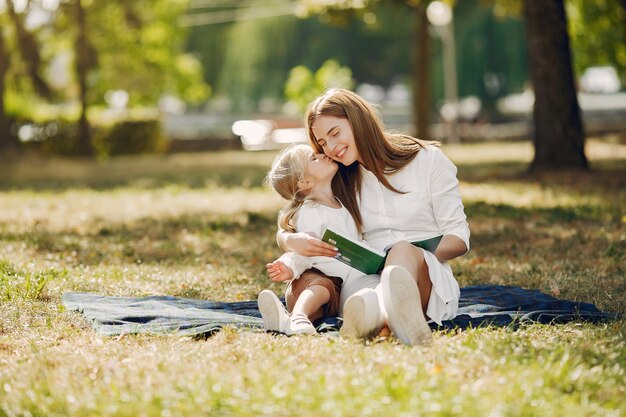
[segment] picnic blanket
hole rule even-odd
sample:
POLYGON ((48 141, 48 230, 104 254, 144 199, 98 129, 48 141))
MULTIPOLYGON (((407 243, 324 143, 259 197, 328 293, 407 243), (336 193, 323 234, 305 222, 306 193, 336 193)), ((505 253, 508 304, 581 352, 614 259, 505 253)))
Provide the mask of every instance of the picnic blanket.
MULTIPOLYGON (((62 302, 66 309, 82 313, 98 334, 110 336, 132 333, 169 334, 196 336, 207 336, 226 326, 243 327, 253 329, 262 329, 262 322, 256 301, 224 302, 190 299, 171 296, 119 297, 100 295, 92 293, 68 292, 63 295, 62 302)), ((526 322, 547 323, 563 323, 576 320, 596 322, 618 319, 620 315, 601 311, 594 304, 557 299, 540 291, 508 286, 481 285, 462 288, 458 313, 455 319, 443 322, 443 327, 431 322, 432 329, 447 329, 477 327, 486 325, 507 326, 526 322)), ((319 331, 337 331, 341 325, 341 318, 331 317, 314 323, 319 331)))

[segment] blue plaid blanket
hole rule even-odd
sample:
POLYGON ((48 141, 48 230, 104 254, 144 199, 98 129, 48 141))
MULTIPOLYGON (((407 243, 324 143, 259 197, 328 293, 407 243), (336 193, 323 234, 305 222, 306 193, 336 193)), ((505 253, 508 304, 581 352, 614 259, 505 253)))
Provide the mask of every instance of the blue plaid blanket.
MULTIPOLYGON (((262 330, 262 322, 256 301, 232 302, 220 302, 180 298, 171 296, 125 297, 106 296, 90 293, 69 292, 63 295, 62 302, 66 309, 79 312, 87 318, 98 334, 112 336, 130 333, 171 334, 194 336, 207 336, 227 325, 262 330)), ((620 315, 601 311, 593 304, 556 299, 539 291, 507 286, 481 285, 462 288, 458 314, 455 319, 443 322, 443 326, 432 323, 432 329, 448 329, 486 326, 507 326, 525 322, 547 323, 563 323, 577 320, 591 322, 597 322, 618 319, 620 315)), ((337 331, 341 325, 341 318, 331 317, 315 323, 319 331, 337 331)))

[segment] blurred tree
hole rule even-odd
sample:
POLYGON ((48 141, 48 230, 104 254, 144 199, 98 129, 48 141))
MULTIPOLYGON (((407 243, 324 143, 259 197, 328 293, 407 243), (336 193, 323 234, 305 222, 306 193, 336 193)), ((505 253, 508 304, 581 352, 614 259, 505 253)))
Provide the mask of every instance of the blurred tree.
POLYGON ((86 20, 86 12, 83 6, 82 0, 74 0, 75 8, 77 29, 77 33, 75 43, 75 65, 79 88, 79 98, 81 107, 79 121, 79 135, 78 140, 81 153, 83 155, 93 156, 94 150, 92 145, 89 124, 87 117, 87 112, 89 104, 87 97, 88 90, 87 79, 89 72, 97 66, 97 59, 96 52, 89 38, 86 20))
POLYGON ((563 0, 546 1, 536 0, 523 0, 523 10, 525 21, 531 74, 535 99, 533 112, 534 124, 534 141, 535 155, 531 166, 535 170, 544 170, 564 168, 587 168, 587 161, 584 152, 584 132, 580 108, 577 99, 567 27, 567 18, 563 0))
MULTIPOLYGON (((131 2, 120 0, 94 0, 89 2, 83 2, 85 17, 87 43, 92 64, 98 64, 90 68, 87 78, 89 92, 87 99, 91 105, 106 105, 106 92, 113 90, 125 90, 128 94, 128 106, 154 105, 164 93, 173 94, 192 104, 198 104, 210 96, 210 88, 202 79, 202 66, 194 56, 183 52, 186 30, 177 23, 187 8, 187 0, 135 0, 131 2)), ((79 35, 80 29, 74 6, 65 3, 56 19, 56 29, 62 38, 70 34, 79 35)), ((73 0, 74 5, 79 0, 73 0)))
POLYGON ((626 83, 626 0, 569 0, 567 9, 568 13, 569 28, 573 49, 575 53, 575 68, 579 74, 588 67, 603 65, 610 65, 617 69, 622 78, 622 83, 626 83))
POLYGON ((0 153, 5 153, 14 152, 17 147, 17 145, 10 132, 9 120, 5 110, 6 75, 9 67, 9 56, 5 41, 5 26, 0 23, 0 153))
POLYGON ((307 67, 302 65, 293 68, 290 72, 289 77, 285 85, 285 95, 288 99, 289 103, 293 104, 299 113, 303 114, 309 104, 327 88, 343 88, 350 89, 354 87, 354 82, 350 68, 340 66, 338 62, 334 60, 328 60, 313 74, 307 67))
MULTIPOLYGON (((413 48, 412 55, 412 73, 410 77, 412 80, 413 120, 416 130, 415 135, 419 137, 430 138, 431 110, 431 84, 430 80, 431 58, 431 39, 426 12, 430 0, 393 0, 405 7, 405 12, 412 17, 413 22, 412 27, 411 48, 413 48)), ((381 4, 382 0, 343 0, 339 1, 315 0, 299 0, 309 13, 327 16, 329 20, 340 23, 344 23, 351 13, 360 10, 367 13, 381 4)))
MULTIPOLYGON (((10 121, 7 112, 7 96, 9 82, 8 77, 12 60, 18 76, 21 72, 24 77, 28 79, 34 92, 48 99, 53 98, 53 92, 42 75, 43 60, 37 42, 36 34, 28 30, 25 25, 23 13, 18 13, 13 0, 5 0, 5 14, 0 9, 0 151, 9 152, 15 151, 18 146, 16 138, 11 134, 10 121), (15 48, 9 47, 13 43, 15 48), (11 43, 9 36, 13 38, 11 43)), ((27 10, 31 3, 26 3, 23 8, 27 10)))
MULTIPOLYGON (((231 28, 228 37, 228 47, 224 54, 224 60, 220 70, 218 95, 229 98, 234 109, 247 111, 256 110, 256 102, 262 99, 276 100, 282 97, 282 87, 284 83, 284 78, 290 67, 289 62, 296 19, 292 16, 288 17, 275 17, 257 18, 259 11, 259 7, 243 7, 234 11, 238 20, 231 28)), ((263 8, 283 7, 284 1, 265 1, 263 8)))
POLYGON ((14 28, 20 55, 27 67, 28 74, 37 93, 45 98, 50 99, 53 94, 47 82, 41 74, 42 66, 42 60, 37 40, 35 34, 28 31, 25 25, 25 13, 17 14, 13 0, 7 0, 6 5, 7 11, 14 28))
MULTIPOLYGON (((203 81, 201 65, 194 55, 183 52, 185 29, 178 24, 179 16, 187 9, 187 0, 137 0, 130 2, 119 0, 67 0, 58 2, 39 0, 21 1, 19 9, 14 6, 14 0, 6 0, 0 8, 0 17, 2 42, 0 50, 0 70, 3 102, 2 110, 10 108, 24 120, 34 120, 36 111, 30 106, 16 106, 14 102, 27 103, 27 97, 37 94, 53 104, 78 99, 81 106, 79 122, 83 152, 89 153, 87 112, 90 107, 109 105, 106 94, 114 89, 128 93, 128 106, 146 105, 154 107, 163 94, 172 94, 193 105, 203 102, 210 95, 210 87, 203 81), (55 64, 53 71, 44 74, 45 66, 55 64), (73 72, 69 61, 63 57, 74 57, 73 72)), ((4 132, 9 131, 6 113, 0 114, 0 129, 4 132)), ((5 133, 0 141, 0 146, 10 143, 12 134, 4 141, 5 133)))
POLYGON ((313 71, 330 59, 337 61, 340 65, 351 68, 354 79, 361 83, 370 83, 387 87, 404 80, 409 69, 407 27, 410 20, 405 9, 392 4, 377 7, 375 13, 356 13, 339 21, 328 15, 296 18, 295 2, 287 3, 283 1, 268 2, 255 0, 239 1, 228 7, 218 0, 206 0, 197 2, 189 16, 190 20, 204 15, 204 20, 198 18, 191 32, 189 47, 198 52, 205 64, 205 77, 216 84, 216 96, 230 98, 235 109, 268 110, 261 103, 271 101, 278 104, 285 98, 281 93, 290 69, 302 65, 313 71), (281 16, 268 17, 282 11, 281 16), (206 11, 195 11, 202 6, 206 11))

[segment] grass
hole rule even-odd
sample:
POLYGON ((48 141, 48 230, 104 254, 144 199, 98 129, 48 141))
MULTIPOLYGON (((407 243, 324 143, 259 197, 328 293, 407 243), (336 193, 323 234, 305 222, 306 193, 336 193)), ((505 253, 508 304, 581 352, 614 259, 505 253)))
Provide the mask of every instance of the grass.
MULTIPOLYGON (((332 337, 291 338, 229 328, 203 341, 177 337, 135 336, 108 338, 96 335, 82 317, 61 307, 61 295, 67 291, 89 291, 112 295, 134 296, 164 294, 211 300, 251 300, 265 287, 281 293, 283 286, 267 281, 264 264, 280 254, 274 242, 275 215, 282 202, 262 186, 262 179, 275 153, 216 152, 203 154, 115 159, 101 162, 31 159, 0 164, 0 416, 153 416, 239 415, 298 416, 458 415, 469 416, 617 416, 626 414, 626 320, 602 324, 526 325, 514 329, 489 327, 436 333, 433 348, 407 347, 390 338, 361 343, 332 337)), ((594 140, 587 145, 593 171, 534 175, 524 172, 532 151, 528 143, 498 143, 445 146, 445 151, 458 166, 463 196, 472 231, 472 252, 452 263, 461 286, 491 283, 538 289, 561 298, 594 303, 603 310, 626 314, 626 145, 594 140)))

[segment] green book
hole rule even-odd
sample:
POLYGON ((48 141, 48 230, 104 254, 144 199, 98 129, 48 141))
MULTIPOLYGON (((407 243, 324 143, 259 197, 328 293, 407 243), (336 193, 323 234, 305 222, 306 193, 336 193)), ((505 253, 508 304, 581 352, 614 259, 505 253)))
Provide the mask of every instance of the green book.
MULTIPOLYGON (((380 272, 384 266, 387 253, 370 247, 363 242, 359 242, 347 237, 327 228, 322 236, 322 240, 331 244, 338 248, 339 252, 336 259, 366 274, 374 274, 380 272)), ((414 245, 432 252, 437 248, 442 236, 432 238, 421 241, 411 242, 414 245)))

